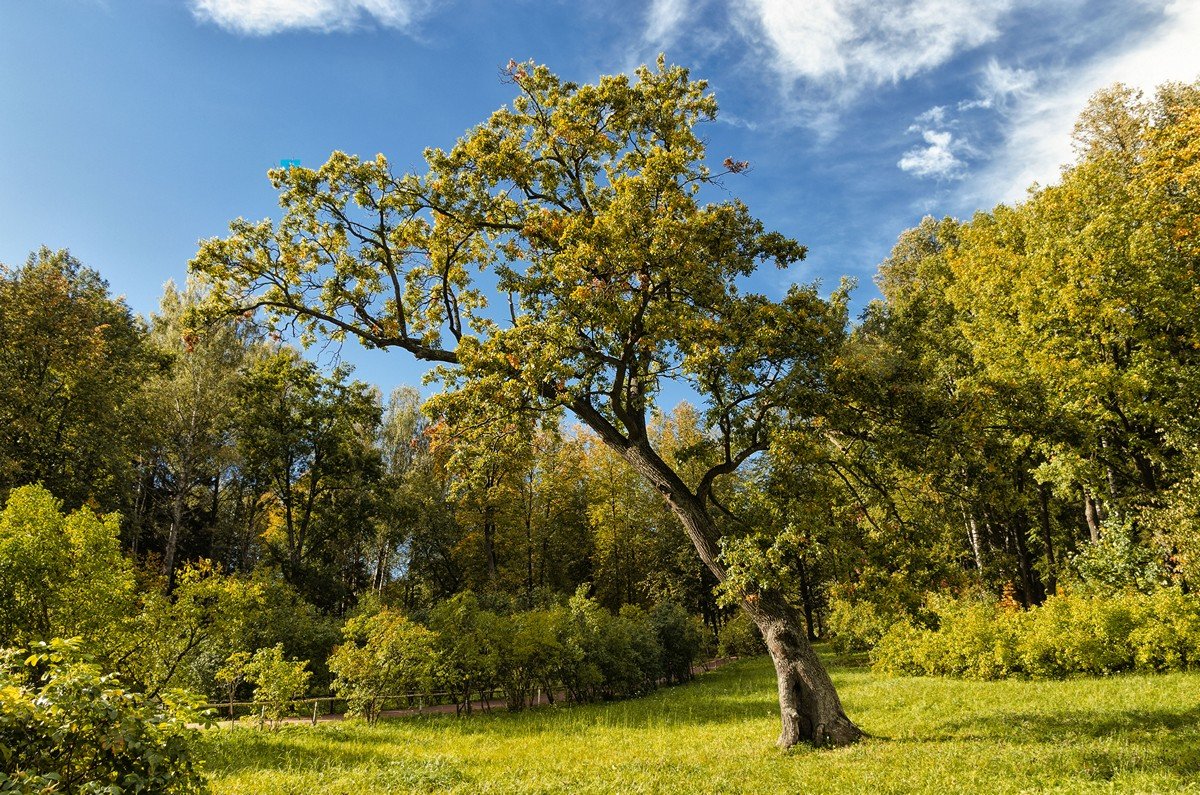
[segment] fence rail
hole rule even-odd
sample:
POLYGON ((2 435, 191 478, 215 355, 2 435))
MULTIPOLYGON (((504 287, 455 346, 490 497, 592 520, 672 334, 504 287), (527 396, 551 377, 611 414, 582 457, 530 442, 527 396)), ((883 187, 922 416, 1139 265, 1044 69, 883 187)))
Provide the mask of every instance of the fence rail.
MULTIPOLYGON (((460 706, 457 697, 449 691, 438 691, 383 695, 378 697, 379 711, 414 710, 418 712, 435 707, 460 706)), ((310 718, 313 725, 322 717, 344 714, 348 707, 347 699, 339 696, 320 696, 276 702, 288 707, 290 713, 310 718), (340 702, 343 707, 340 711, 334 708, 340 702), (311 709, 297 709, 305 705, 311 705, 311 709), (322 704, 326 705, 325 710, 320 709, 322 704)), ((265 706, 263 702, 247 701, 224 701, 204 704, 202 708, 222 715, 223 719, 230 720, 255 715, 254 710, 259 709, 259 721, 265 721, 265 706)), ((485 710, 490 709, 492 702, 506 703, 507 694, 503 687, 495 687, 479 693, 479 699, 472 699, 471 704, 482 704, 485 710)), ((706 672, 738 658, 732 656, 709 660, 692 666, 692 675, 706 672)), ((544 694, 551 699, 564 695, 566 688, 561 685, 549 693, 541 687, 534 688, 534 697, 531 704, 542 704, 544 694)), ((667 680, 660 680, 658 684, 664 684, 667 680)))
MULTIPOLYGON (((407 694, 387 694, 377 697, 382 710, 413 709, 421 710, 431 707, 456 704, 454 696, 448 692, 423 692, 407 694)), ((300 699, 294 699, 276 703, 286 706, 289 712, 299 715, 307 715, 311 710, 311 719, 314 724, 322 716, 342 714, 348 709, 347 699, 340 696, 320 696, 300 699), (343 706, 340 711, 334 707, 339 703, 343 706), (311 705, 311 709, 299 709, 305 705, 311 705), (326 709, 321 709, 322 704, 326 705, 326 709)), ((204 704, 200 709, 211 710, 222 715, 225 720, 254 715, 254 710, 266 708, 263 702, 249 701, 224 701, 204 704)))

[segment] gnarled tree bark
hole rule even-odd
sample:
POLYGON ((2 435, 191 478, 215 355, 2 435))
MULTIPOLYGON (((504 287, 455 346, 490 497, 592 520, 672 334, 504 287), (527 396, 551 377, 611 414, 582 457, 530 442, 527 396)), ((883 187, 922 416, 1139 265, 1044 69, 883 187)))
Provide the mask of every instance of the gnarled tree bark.
MULTIPOLYGON (((818 747, 845 746, 857 741, 865 735, 845 714, 834 684, 808 640, 804 621, 781 594, 769 592, 743 595, 741 606, 760 629, 776 670, 782 727, 777 746, 787 749, 802 742, 818 747)), ((726 580, 726 572, 719 558, 719 531, 701 499, 691 491, 679 476, 646 442, 632 443, 613 435, 606 423, 595 426, 588 424, 611 446, 618 450, 629 463, 658 490, 682 525, 704 563, 721 583, 726 580)), ((588 411, 579 412, 576 405, 576 414, 587 422, 588 411)))

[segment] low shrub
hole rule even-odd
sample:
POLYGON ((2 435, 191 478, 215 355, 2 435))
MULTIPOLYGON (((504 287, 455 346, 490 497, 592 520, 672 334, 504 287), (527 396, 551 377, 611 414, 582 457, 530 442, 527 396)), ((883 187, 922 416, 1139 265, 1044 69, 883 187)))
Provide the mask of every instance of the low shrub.
POLYGON ((195 733, 186 724, 203 719, 192 700, 181 693, 153 699, 127 689, 115 674, 104 674, 80 653, 78 642, 55 640, 25 649, 0 651, 0 791, 36 793, 155 793, 179 795, 208 791, 192 748, 195 733))
POLYGON ((1183 670, 1200 667, 1200 600, 1173 587, 1153 592, 1148 599, 1141 599, 1135 628, 1129 633, 1129 644, 1133 653, 1135 666, 1140 669, 1163 671, 1183 670))
POLYGON ((757 626, 744 612, 740 612, 721 627, 718 642, 718 654, 722 657, 738 657, 759 655, 766 652, 766 647, 760 631, 757 626))
POLYGON ((655 606, 650 616, 662 650, 661 658, 664 674, 669 683, 678 683, 690 680, 692 676, 692 665, 700 659, 703 650, 705 631, 703 625, 687 614, 686 610, 676 603, 664 601, 655 606))
POLYGON ((305 697, 311 673, 307 668, 308 660, 289 660, 285 658, 282 644, 257 650, 244 666, 244 678, 255 685, 253 700, 260 708, 262 716, 272 722, 273 727, 278 725, 279 721, 292 710, 292 701, 305 697))
POLYGON ((348 702, 350 714, 363 717, 371 724, 377 719, 384 696, 402 693, 425 693, 431 689, 436 658, 436 636, 434 632, 409 620, 397 611, 385 609, 375 613, 356 616, 347 621, 343 629, 345 642, 335 649, 328 662, 329 669, 336 676, 332 688, 348 702))
POLYGON ((1062 677, 1076 674, 1105 675, 1128 670, 1174 671, 1197 667, 1200 662, 1200 598, 1170 587, 1147 593, 1132 591, 1104 595, 1094 592, 1064 592, 1025 612, 978 599, 931 599, 929 605, 936 627, 919 626, 910 619, 895 622, 883 635, 870 654, 873 667, 880 672, 899 675, 937 675, 990 680, 1019 674, 1034 677, 1062 677))
POLYGON ((909 620, 897 622, 886 632, 872 651, 871 660, 878 670, 894 673, 952 676, 984 680, 1002 678, 1017 670, 1016 638, 1019 632, 1017 616, 996 603, 975 597, 960 599, 934 599, 929 607, 939 626, 936 630, 916 626, 909 620))
POLYGON ((834 649, 842 653, 868 651, 876 645, 892 625, 900 619, 902 614, 898 611, 885 608, 872 601, 860 600, 856 601, 835 595, 830 598, 827 625, 834 649))

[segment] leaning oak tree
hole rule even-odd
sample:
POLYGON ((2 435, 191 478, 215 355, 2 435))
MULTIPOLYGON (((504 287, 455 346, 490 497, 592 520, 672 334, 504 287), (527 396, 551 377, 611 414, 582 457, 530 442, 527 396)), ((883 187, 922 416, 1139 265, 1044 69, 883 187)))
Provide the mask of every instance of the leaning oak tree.
MULTIPOLYGON (((337 152, 318 170, 295 168, 271 172, 284 212, 281 223, 235 221, 229 238, 204 241, 192 266, 213 283, 226 311, 257 312, 298 327, 304 338, 354 336, 369 347, 403 349, 420 360, 441 363, 439 411, 463 423, 519 412, 570 411, 660 492, 709 569, 724 582, 718 481, 769 446, 777 430, 806 423, 825 401, 823 371, 845 333, 846 311, 842 294, 827 302, 812 288, 792 288, 780 302, 738 290, 735 284, 766 261, 784 267, 804 257, 804 247, 762 225, 736 198, 702 205, 701 191, 747 164, 727 158, 719 172, 708 169, 696 124, 716 118, 717 104, 704 83, 660 59, 657 66, 579 86, 562 80, 542 65, 510 63, 506 72, 518 96, 448 150, 427 149, 428 174, 395 176, 382 156, 368 162, 337 152), (702 397, 720 456, 691 483, 657 451, 646 426, 657 395, 667 381, 681 382, 702 397)), ((782 718, 781 744, 846 745, 862 735, 845 714, 831 680, 808 643, 803 623, 783 592, 746 583, 739 603, 762 630, 776 667, 782 718)))

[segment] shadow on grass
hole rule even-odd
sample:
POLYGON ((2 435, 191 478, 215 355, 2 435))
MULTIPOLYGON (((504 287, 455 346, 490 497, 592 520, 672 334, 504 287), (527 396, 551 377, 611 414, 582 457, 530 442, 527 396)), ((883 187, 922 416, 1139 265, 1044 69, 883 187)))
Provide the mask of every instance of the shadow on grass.
MULTIPOLYGON (((1159 730, 1177 731, 1183 729, 1196 730, 1191 740, 1200 746, 1200 706, 1174 709, 1122 709, 1114 704, 1112 710, 1054 708, 1052 712, 1028 710, 992 710, 975 718, 964 716, 960 719, 939 721, 928 736, 902 738, 898 741, 945 740, 1004 740, 1010 742, 1041 742, 1055 738, 1099 739, 1128 736, 1140 740, 1159 730)), ((1182 738, 1174 737, 1173 743, 1182 738)))
POLYGON ((272 732, 249 728, 226 729, 206 735, 202 743, 202 755, 207 761, 208 773, 219 777, 261 772, 291 775, 318 774, 326 781, 345 777, 370 784, 373 791, 417 792, 440 791, 471 779, 464 766, 456 760, 442 756, 420 756, 406 752, 409 745, 398 742, 396 736, 365 726, 342 727, 325 725, 320 727, 291 726, 272 732))
POLYGON ((872 742, 907 744, 1003 743, 1020 746, 1043 746, 1064 764, 1093 780, 1110 780, 1120 771, 1167 772, 1187 778, 1195 778, 1200 772, 1200 705, 1176 709, 1121 709, 1120 704, 1112 704, 1111 710, 1047 708, 1054 711, 1019 709, 995 711, 973 718, 966 716, 953 720, 942 720, 930 725, 930 731, 901 738, 874 736, 872 742))

